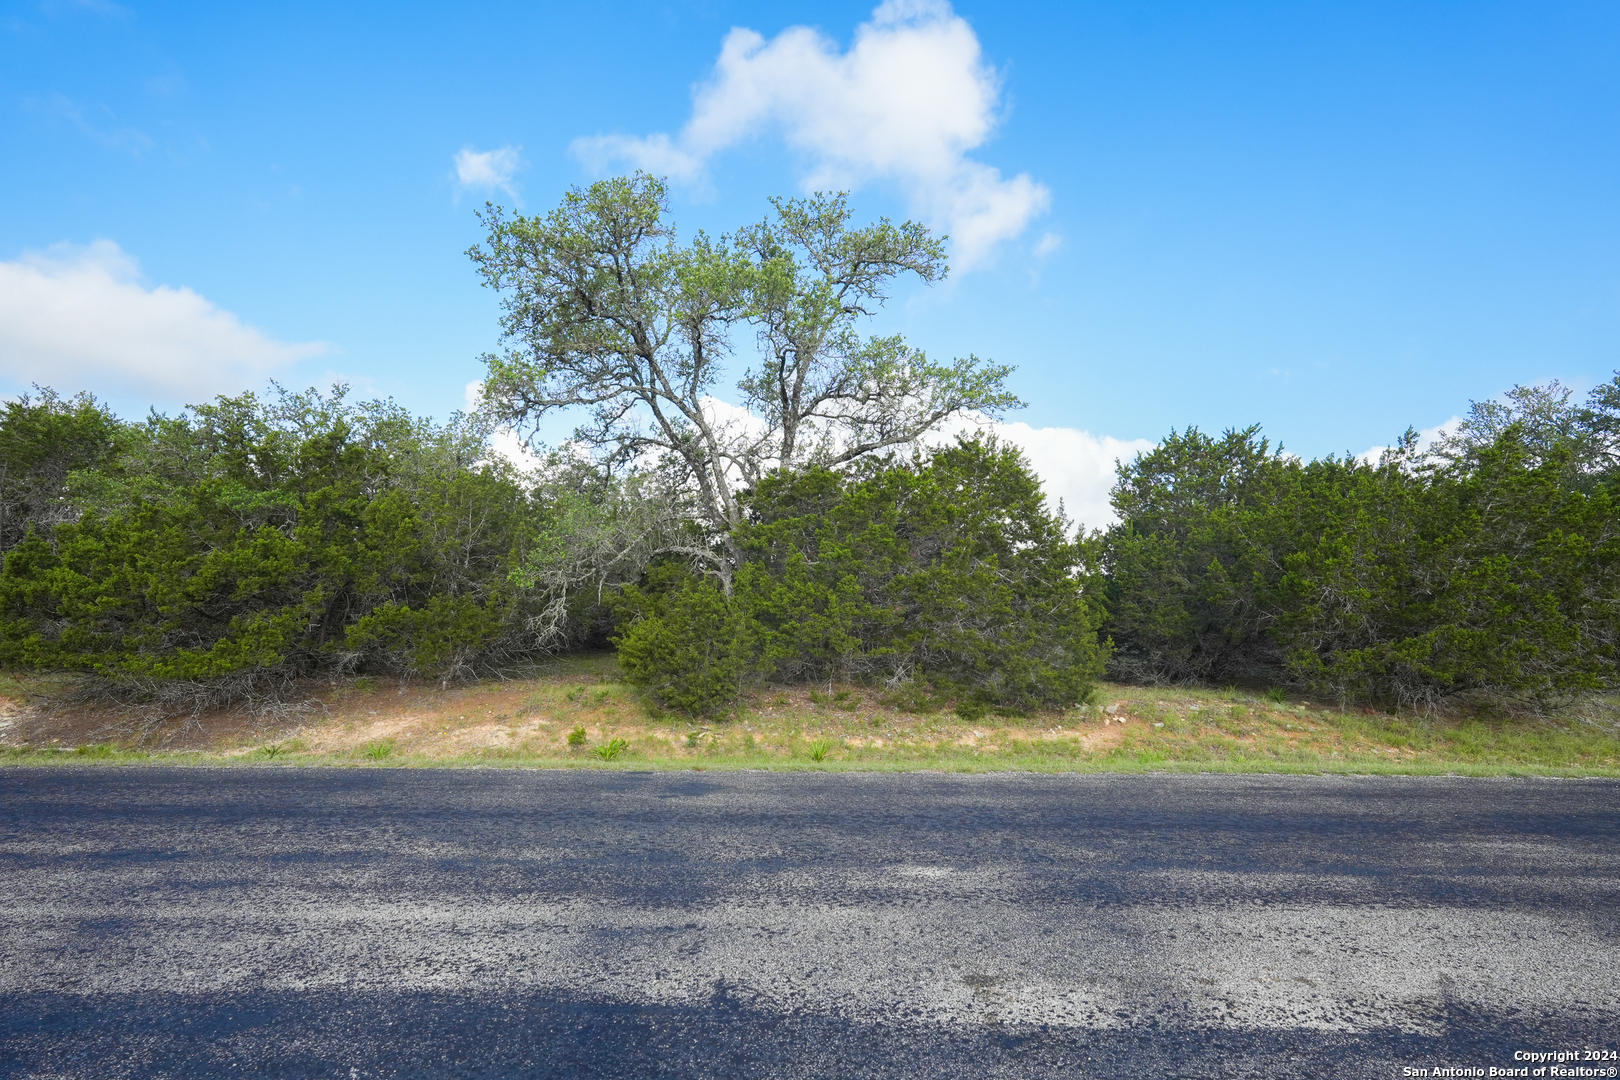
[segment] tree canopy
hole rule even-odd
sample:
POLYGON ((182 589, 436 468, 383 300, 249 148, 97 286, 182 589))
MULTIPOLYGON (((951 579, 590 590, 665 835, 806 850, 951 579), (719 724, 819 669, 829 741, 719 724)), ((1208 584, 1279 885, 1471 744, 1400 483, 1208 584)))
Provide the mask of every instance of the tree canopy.
POLYGON ((625 672, 663 706, 695 716, 732 708, 748 683, 842 680, 883 686, 891 703, 1016 711, 1073 705, 1105 670, 1126 681, 1287 684, 1318 695, 1422 707, 1457 695, 1534 705, 1620 686, 1620 373, 1581 400, 1559 383, 1516 387, 1497 402, 1474 402, 1460 426, 1425 452, 1411 430, 1376 463, 1347 455, 1304 461, 1269 444, 1256 425, 1215 435, 1179 430, 1117 471, 1115 527, 1083 537, 1049 507, 1027 459, 989 437, 935 445, 925 437, 959 413, 997 417, 1020 403, 1004 388, 1009 369, 971 356, 942 364, 865 324, 901 282, 944 278, 943 241, 915 222, 856 225, 842 195, 773 200, 769 217, 724 236, 677 240, 662 182, 640 173, 570 191, 556 210, 533 218, 486 206, 487 241, 468 253, 502 303, 503 353, 488 356, 484 409, 437 424, 384 401, 351 402, 346 389, 225 396, 172 415, 122 422, 87 393, 69 399, 43 388, 0 407, 0 667, 56 669, 169 712, 246 699, 272 702, 301 679, 359 672, 449 680, 501 670, 584 644, 616 644, 625 672), (534 425, 558 410, 583 418, 571 441, 521 470, 491 450, 496 424, 534 425), (738 395, 729 407, 717 397, 731 377, 738 395))
POLYGON ((1010 369, 971 357, 937 364, 896 336, 863 335, 860 324, 882 304, 896 281, 908 275, 929 283, 946 275, 943 240, 914 222, 855 227, 843 195, 773 200, 773 216, 716 240, 701 233, 682 245, 669 218, 666 186, 654 177, 638 173, 571 190, 556 210, 531 218, 488 205, 482 215, 488 239, 468 252, 487 286, 502 293, 504 352, 486 355, 485 403, 496 420, 529 426, 556 410, 583 410, 585 418, 572 437, 611 469, 656 460, 690 500, 692 517, 710 531, 712 567, 728 584, 738 556, 728 537, 745 515, 738 495, 777 468, 836 467, 875 452, 911 446, 951 416, 972 412, 994 417, 1021 404, 1003 386, 1010 369), (737 386, 750 417, 731 416, 714 402, 719 383, 750 335, 756 349, 737 386))
POLYGON ((1460 429, 1424 453, 1411 432, 1376 464, 1345 456, 1305 462, 1271 448, 1253 427, 1212 437, 1197 430, 1175 433, 1122 469, 1112 497, 1121 522, 1092 543, 1107 584, 1106 630, 1116 644, 1115 676, 1138 680, 1285 683, 1333 697, 1426 706, 1448 697, 1469 694, 1533 704, 1620 684, 1620 474, 1616 467, 1620 382, 1620 374, 1580 404, 1559 384, 1515 387, 1502 402, 1474 403, 1460 429))

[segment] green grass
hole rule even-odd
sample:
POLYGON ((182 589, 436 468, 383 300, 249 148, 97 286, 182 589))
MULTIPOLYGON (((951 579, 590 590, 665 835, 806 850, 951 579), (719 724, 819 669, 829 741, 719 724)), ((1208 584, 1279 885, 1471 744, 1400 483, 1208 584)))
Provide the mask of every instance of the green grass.
MULTIPOLYGON (((393 755, 374 764, 387 768, 433 768, 626 769, 636 771, 699 771, 710 770, 880 772, 928 771, 962 773, 1023 772, 1050 773, 1241 773, 1345 775, 1410 775, 1600 777, 1620 778, 1620 768, 1551 766, 1526 763, 1428 762, 1383 761, 1371 756, 1333 760, 1313 757, 1187 756, 1172 758, 1160 751, 1142 750, 1084 758, 1030 744, 1000 753, 898 753, 882 756, 857 754, 821 762, 756 754, 716 754, 698 760, 620 756, 611 761, 569 755, 490 750, 454 756, 393 755)), ((261 756, 226 756, 196 752, 145 752, 131 749, 85 757, 72 749, 0 750, 0 766, 113 766, 136 765, 288 767, 354 767, 357 757, 346 753, 294 753, 269 760, 261 756)))
POLYGON ((389 758, 394 754, 395 746, 391 740, 381 740, 366 744, 361 749, 361 753, 368 759, 375 762, 380 762, 389 758))
MULTIPOLYGON (((1227 772, 1593 776, 1620 777, 1620 698, 1592 699, 1555 716, 1508 716, 1485 713, 1427 716, 1342 708, 1263 691, 1102 686, 1091 705, 1032 717, 1002 716, 991 710, 951 711, 952 702, 906 697, 903 701, 855 686, 762 690, 733 718, 697 723, 648 707, 606 656, 567 658, 530 682, 469 688, 468 694, 501 689, 476 710, 453 692, 443 696, 442 719, 423 726, 461 732, 480 724, 506 732, 504 745, 471 750, 451 739, 427 746, 420 731, 365 741, 362 727, 342 750, 315 751, 298 739, 265 740, 209 752, 175 752, 99 743, 78 747, 0 750, 0 763, 102 765, 142 763, 283 766, 598 768, 647 770, 738 769, 849 771, 1227 772)), ((404 691, 356 682, 339 690, 367 717, 404 691)))

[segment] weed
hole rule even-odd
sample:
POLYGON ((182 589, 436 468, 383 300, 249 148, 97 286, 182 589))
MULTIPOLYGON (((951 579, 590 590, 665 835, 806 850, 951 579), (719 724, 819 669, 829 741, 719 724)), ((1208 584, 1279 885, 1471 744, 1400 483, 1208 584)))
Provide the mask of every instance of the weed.
POLYGON ((832 700, 828 695, 816 690, 812 689, 808 695, 810 701, 815 704, 827 704, 832 700))
POLYGON ((378 761, 388 758, 394 752, 394 745, 390 742, 385 740, 368 743, 364 746, 363 751, 364 755, 371 760, 378 761))
POLYGON ((74 752, 77 756, 95 758, 107 758, 112 756, 117 752, 117 748, 111 744, 101 743, 103 744, 90 744, 78 746, 74 752))
POLYGON ((686 747, 690 749, 695 749, 701 747, 704 738, 710 734, 705 730, 696 730, 689 733, 686 738, 685 743, 686 747))
POLYGON ((1265 696, 1268 701, 1279 704, 1286 702, 1287 698, 1287 693, 1282 687, 1271 687, 1265 691, 1265 696))
POLYGON ((931 696, 927 685, 913 681, 902 685, 892 692, 881 696, 879 700, 881 704, 906 712, 927 714, 938 712, 945 704, 944 700, 931 696))
POLYGON ((267 759, 274 759, 286 753, 286 749, 281 743, 276 744, 268 744, 260 747, 257 752, 267 759))
POLYGON ((833 740, 822 738, 812 742, 809 747, 809 755, 813 761, 818 763, 823 762, 834 745, 833 740))
POLYGON ((852 700, 852 693, 848 688, 839 691, 832 696, 831 703, 836 707, 848 711, 852 711, 860 706, 861 702, 858 698, 852 700))
POLYGON ((958 701, 955 710, 956 715, 968 723, 975 723, 983 719, 989 712, 988 706, 982 702, 970 700, 958 701))
POLYGON ((603 760, 610 761, 614 759, 628 748, 628 744, 624 739, 615 737, 605 744, 599 745, 592 749, 595 755, 603 760))

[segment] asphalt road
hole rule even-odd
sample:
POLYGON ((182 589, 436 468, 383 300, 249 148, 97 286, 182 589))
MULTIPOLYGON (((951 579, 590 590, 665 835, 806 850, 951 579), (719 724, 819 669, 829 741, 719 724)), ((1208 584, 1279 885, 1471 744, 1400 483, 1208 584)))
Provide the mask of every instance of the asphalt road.
POLYGON ((1515 1051, 1620 1050, 1620 786, 1617 782, 1245 776, 1030 776, 115 768, 36 770, 0 769, 0 1074, 24 1077, 1217 1077, 1397 1077, 1403 1068, 1512 1067, 1515 1051))

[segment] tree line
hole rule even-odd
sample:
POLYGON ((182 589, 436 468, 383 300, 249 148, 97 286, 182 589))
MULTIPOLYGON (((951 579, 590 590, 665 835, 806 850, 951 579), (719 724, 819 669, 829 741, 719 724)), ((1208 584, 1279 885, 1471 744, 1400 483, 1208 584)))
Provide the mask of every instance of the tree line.
POLYGON ((1098 678, 1284 684, 1331 697, 1419 706, 1464 694, 1535 704, 1616 685, 1620 550, 1614 503, 1620 478, 1620 375, 1581 402, 1555 383, 1475 405, 1459 431, 1424 451, 1411 433, 1377 462, 1332 457, 1307 463, 1271 447, 1256 429, 1176 432, 1119 470, 1113 527, 1084 534, 1051 505, 1019 452, 988 437, 929 440, 952 417, 996 418, 1020 404, 1004 387, 1010 369, 972 357, 936 362, 896 337, 861 332, 899 280, 939 281, 947 271, 941 240, 914 223, 855 226, 842 196, 775 201, 768 219, 725 236, 678 242, 659 180, 639 174, 572 191, 552 213, 529 218, 486 207, 487 241, 468 252, 484 282, 501 296, 503 349, 487 356, 483 408, 439 424, 384 402, 352 402, 345 390, 242 394, 136 422, 120 420, 89 395, 66 398, 44 389, 4 405, 0 426, 0 666, 75 672, 102 692, 171 711, 280 700, 303 679, 357 672, 450 680, 500 672, 565 649, 613 644, 626 670, 660 705, 692 716, 726 710, 747 686, 776 681, 863 680, 908 706, 1020 712, 1083 701, 1098 678), (499 427, 527 432, 559 413, 579 426, 534 469, 520 469, 491 450, 499 427), (738 369, 739 410, 714 397, 722 378, 738 369))
POLYGON ((1515 388, 1504 402, 1475 403, 1459 430, 1421 451, 1412 431, 1375 463, 1344 456, 1306 462, 1272 448, 1254 427, 1212 437, 1195 430, 1174 434, 1120 470, 1112 501, 1121 521, 1091 543, 1101 577, 1117 677, 1148 681, 1257 682, 1294 686, 1332 699, 1424 707, 1464 693, 1531 706, 1616 686, 1620 671, 1620 378, 1619 374, 1580 403, 1560 385, 1515 388))

